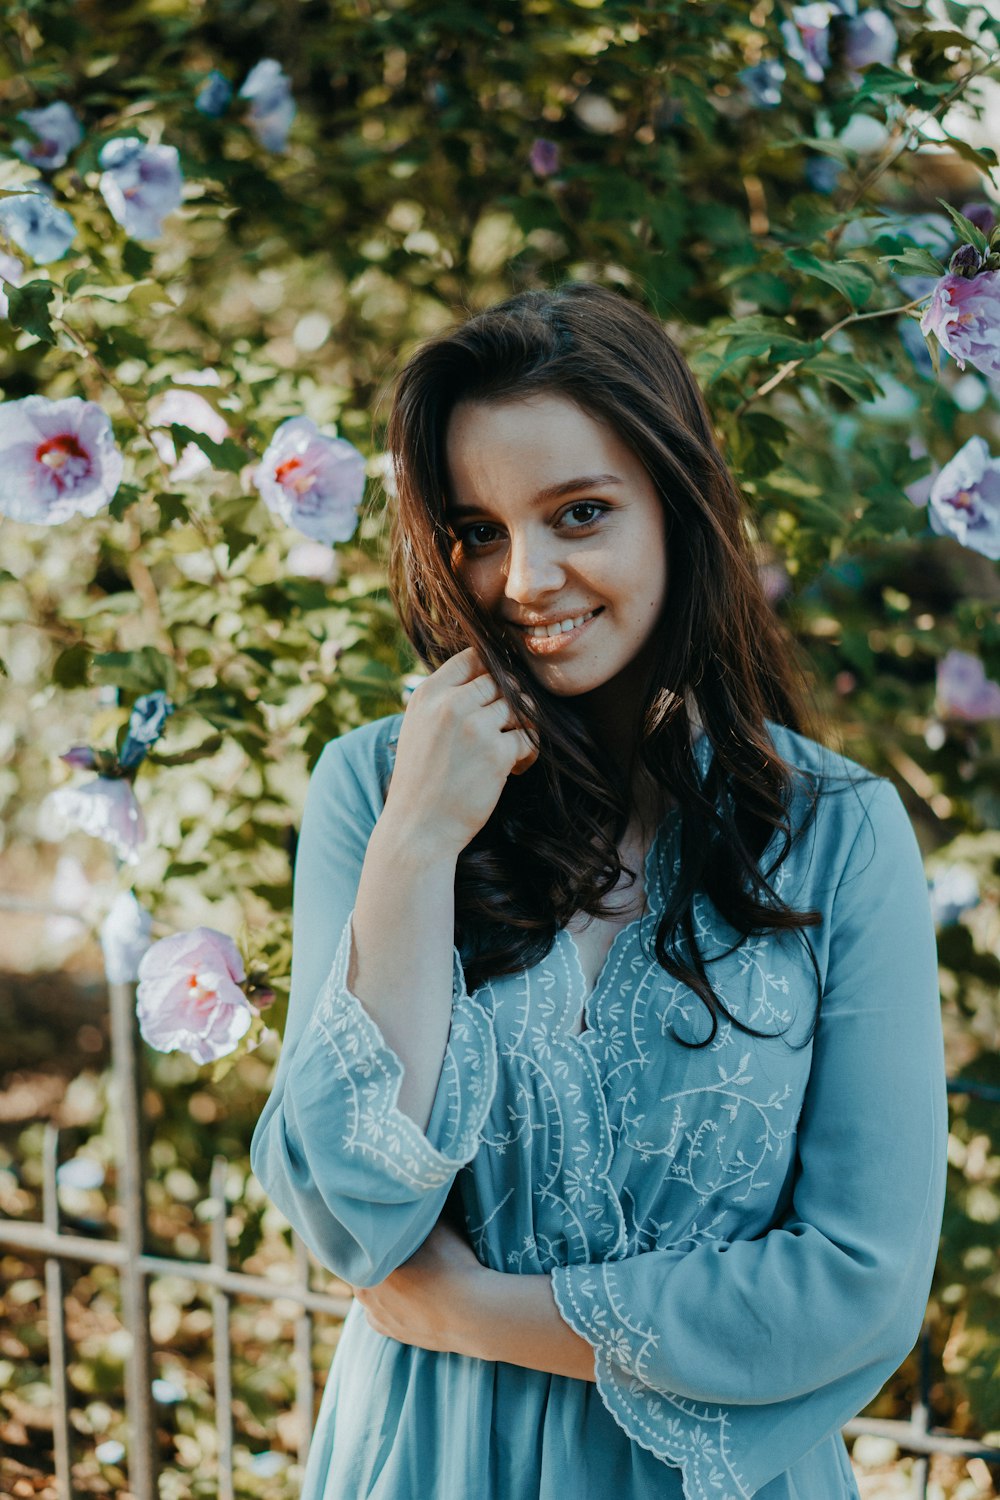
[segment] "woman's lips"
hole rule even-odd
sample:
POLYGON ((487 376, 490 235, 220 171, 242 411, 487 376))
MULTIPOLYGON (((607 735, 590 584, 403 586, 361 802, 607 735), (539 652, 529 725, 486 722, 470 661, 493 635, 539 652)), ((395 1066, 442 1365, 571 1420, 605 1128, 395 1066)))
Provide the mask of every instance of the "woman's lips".
POLYGON ((548 636, 532 636, 522 628, 519 632, 528 651, 536 655, 549 655, 562 650, 577 641, 588 628, 596 621, 603 609, 601 606, 590 618, 570 631, 548 636))

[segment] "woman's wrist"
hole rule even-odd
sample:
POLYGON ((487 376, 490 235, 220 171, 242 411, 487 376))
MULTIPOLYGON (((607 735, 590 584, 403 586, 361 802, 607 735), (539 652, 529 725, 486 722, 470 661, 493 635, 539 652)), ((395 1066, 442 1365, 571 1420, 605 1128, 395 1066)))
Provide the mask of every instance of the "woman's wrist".
POLYGON ((501 1273, 477 1263, 463 1273, 460 1285, 455 1287, 451 1304, 444 1315, 449 1325, 448 1347, 456 1353, 484 1360, 500 1357, 490 1352, 492 1332, 502 1304, 502 1287, 510 1279, 501 1273))

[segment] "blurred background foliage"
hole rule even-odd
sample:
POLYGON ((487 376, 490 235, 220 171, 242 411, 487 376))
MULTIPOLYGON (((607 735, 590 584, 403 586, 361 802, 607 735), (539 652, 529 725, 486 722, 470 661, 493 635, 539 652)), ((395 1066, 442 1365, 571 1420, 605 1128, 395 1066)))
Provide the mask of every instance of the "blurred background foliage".
MULTIPOLYGON (((0 524, 0 889, 23 904, 0 949, 5 1102, 0 1111, 0 1209, 37 1217, 41 1119, 62 1123, 65 1154, 97 1166, 63 1185, 67 1222, 113 1233, 115 1168, 97 927, 117 890, 133 887, 161 936, 203 923, 232 935, 278 991, 262 1044, 212 1069, 147 1050, 152 1245, 166 1254, 204 1256, 210 1157, 229 1157, 231 1263, 254 1270, 280 1259, 285 1226, 248 1175, 247 1147, 277 1053, 290 964, 291 860, 309 771, 329 738, 402 706, 415 663, 385 589, 387 394, 393 373, 422 337, 521 288, 581 277, 611 285, 653 309, 690 357, 744 490, 770 595, 802 648, 827 740, 897 783, 935 877, 958 866, 979 897, 939 911, 944 1017, 953 1105, 950 1191, 930 1317, 935 1362, 934 1421, 1000 1443, 1000 1061, 1000 718, 964 715, 941 697, 938 672, 949 650, 970 652, 1000 679, 997 565, 931 528, 908 491, 974 435, 999 440, 997 382, 927 351, 911 311, 960 240, 941 204, 998 203, 996 156, 982 141, 1000 54, 1000 19, 982 5, 883 0, 900 42, 895 59, 851 71, 837 45, 818 79, 789 54, 790 5, 618 0, 450 0, 166 0, 110 6, 83 0, 32 0, 7 6, 0 50, 0 190, 17 191, 40 175, 14 151, 19 111, 65 99, 84 125, 83 143, 46 180, 77 229, 66 256, 27 270, 0 328, 0 398, 84 396, 104 407, 125 457, 125 478, 107 513, 54 526, 0 524), (73 743, 113 748, 138 695, 162 688, 177 708, 135 785, 150 830, 138 867, 122 867, 84 834, 47 842, 39 808, 51 788, 75 776, 57 757, 73 743), (320 552, 268 512, 250 479, 279 423, 301 414, 353 441, 367 457, 370 480, 355 536, 320 552), (123 134, 177 147, 185 197, 154 241, 129 239, 98 191, 102 144, 123 134), (269 150, 246 124, 245 100, 212 118, 194 104, 212 68, 237 87, 262 57, 280 61, 298 109, 285 147, 269 150), (165 392, 195 388, 227 423, 225 444, 176 429, 177 451, 191 438, 211 462, 184 480, 156 447, 149 403, 165 392), (785 64, 779 102, 761 103, 739 75, 769 58, 785 64), (32 901, 63 909, 42 920, 32 901)), ((206 1303, 178 1287, 159 1290, 156 1335, 172 1397, 161 1406, 165 1499, 213 1493, 206 1303)), ((235 1329, 242 1494, 292 1495, 298 1478, 282 1349, 291 1320, 239 1309, 235 1329)), ((73 1288, 78 1481, 97 1494, 121 1487, 111 1447, 122 1416, 113 1277, 94 1270, 73 1288)), ((8 1253, 0 1393, 14 1485, 46 1471, 45 1355, 38 1266, 8 1253)), ((870 1410, 905 1417, 916 1385, 912 1358, 870 1410)), ((935 1470, 942 1495, 990 1494, 988 1471, 935 1470)), ((322 1329, 314 1360, 320 1389, 337 1329, 322 1329)))

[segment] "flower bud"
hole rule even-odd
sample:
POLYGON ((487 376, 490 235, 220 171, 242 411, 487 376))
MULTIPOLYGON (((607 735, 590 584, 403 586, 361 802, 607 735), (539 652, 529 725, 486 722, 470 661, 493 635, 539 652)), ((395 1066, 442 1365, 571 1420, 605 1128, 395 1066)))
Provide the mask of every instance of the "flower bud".
POLYGON ((959 246, 951 258, 949 269, 951 273, 970 278, 974 278, 980 269, 980 255, 973 245, 966 243, 959 246))

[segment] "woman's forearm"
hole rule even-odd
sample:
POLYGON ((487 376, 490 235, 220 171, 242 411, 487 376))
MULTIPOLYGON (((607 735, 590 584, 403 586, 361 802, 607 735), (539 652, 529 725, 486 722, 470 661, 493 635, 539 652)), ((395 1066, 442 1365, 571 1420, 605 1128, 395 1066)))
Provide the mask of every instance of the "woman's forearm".
POLYGON ((378 1026, 405 1068, 397 1106, 425 1131, 437 1088, 451 1023, 454 926, 454 886, 457 856, 437 848, 425 835, 384 811, 371 835, 358 886, 352 925, 353 938, 347 984, 378 1026))
POLYGON ((520 1275, 484 1270, 476 1288, 474 1304, 464 1321, 458 1352, 491 1361, 507 1363, 543 1372, 594 1382, 594 1349, 568 1326, 557 1309, 548 1274, 520 1275))

